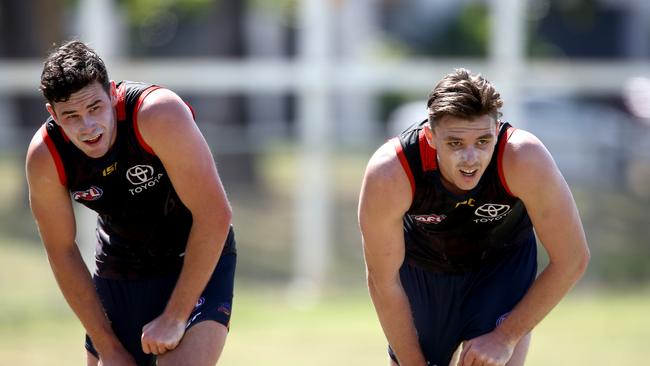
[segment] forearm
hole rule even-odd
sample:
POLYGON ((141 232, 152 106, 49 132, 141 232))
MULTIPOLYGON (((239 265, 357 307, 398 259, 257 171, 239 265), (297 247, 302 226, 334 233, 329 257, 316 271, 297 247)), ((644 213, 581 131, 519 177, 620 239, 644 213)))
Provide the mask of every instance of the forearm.
POLYGON ((496 331, 502 334, 507 340, 513 344, 517 344, 519 340, 531 331, 561 300, 579 279, 585 271, 584 266, 579 266, 571 265, 563 266, 551 263, 544 270, 535 281, 526 294, 509 315, 499 326, 496 331))
POLYGON ((400 283, 398 283, 387 286, 378 286, 369 278, 369 291, 383 330, 390 345, 397 357, 401 366, 422 365, 426 365, 426 361, 422 353, 419 343, 415 326, 412 319, 410 303, 400 283))
POLYGON ((188 240, 184 257, 184 262, 182 270, 173 292, 165 310, 165 314, 173 318, 185 321, 189 316, 212 274, 220 257, 230 226, 229 220, 225 220, 219 224, 205 225, 193 224, 188 240))
POLYGON ((73 245, 70 249, 59 251, 48 250, 48 257, 56 280, 67 302, 82 324, 88 334, 92 338, 94 346, 100 354, 109 353, 114 349, 122 346, 112 330, 110 323, 106 316, 91 279, 90 273, 84 263, 77 246, 73 245))

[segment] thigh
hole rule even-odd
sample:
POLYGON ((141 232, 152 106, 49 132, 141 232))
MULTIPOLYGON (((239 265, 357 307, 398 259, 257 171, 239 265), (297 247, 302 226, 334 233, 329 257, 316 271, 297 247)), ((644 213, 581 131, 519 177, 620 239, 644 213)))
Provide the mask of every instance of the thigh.
POLYGON ((185 335, 177 348, 158 357, 158 366, 173 365, 211 366, 215 365, 219 358, 223 349, 228 332, 232 307, 234 280, 236 265, 236 254, 225 254, 220 259, 194 310, 189 318, 185 335))
POLYGON ((223 325, 229 329, 232 309, 233 294, 234 288, 234 279, 236 267, 236 254, 225 254, 220 259, 213 273, 188 320, 187 326, 187 330, 204 321, 214 321, 223 325))
POLYGON ((228 329, 223 324, 212 321, 205 321, 197 324, 187 331, 178 347, 172 351, 166 353, 158 357, 158 366, 215 366, 223 349, 228 332, 228 329))
MULTIPOLYGON (((400 279, 408 298, 421 349, 430 365, 448 365, 456 349, 462 340, 461 333, 463 324, 460 315, 458 304, 462 295, 461 291, 466 277, 459 275, 450 275, 438 273, 432 273, 410 265, 404 264, 400 271, 400 279)), ((394 359, 391 349, 388 354, 394 359)))
MULTIPOLYGON (((114 280, 99 278, 94 279, 96 288, 101 302, 114 332, 124 347, 134 358, 139 366, 155 365, 155 356, 143 353, 141 346, 142 327, 162 313, 175 283, 176 275, 163 278, 156 278, 137 280, 114 280)), ((86 350, 96 357, 101 358, 95 350, 91 340, 87 335, 86 340, 86 350)))
POLYGON ((535 278, 537 267, 536 245, 534 241, 523 244, 498 264, 483 269, 477 272, 463 303, 462 316, 465 320, 465 325, 462 336, 463 340, 468 340, 492 331, 502 321, 507 317, 510 312, 527 292, 535 278))

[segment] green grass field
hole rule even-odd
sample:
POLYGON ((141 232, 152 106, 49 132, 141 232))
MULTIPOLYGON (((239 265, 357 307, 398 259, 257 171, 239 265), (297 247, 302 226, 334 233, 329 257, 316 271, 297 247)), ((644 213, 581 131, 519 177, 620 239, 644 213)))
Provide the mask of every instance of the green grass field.
MULTIPOLYGON (((386 365, 385 343, 366 292, 364 288, 329 291, 323 302, 307 309, 291 305, 286 291, 280 286, 263 286, 258 284, 238 283, 230 336, 220 364, 228 366, 275 365, 317 366, 322 365, 386 365)), ((84 364, 83 331, 59 293, 51 274, 43 251, 32 243, 0 242, 0 365, 24 365, 33 366, 80 365, 84 364)), ((580 290, 573 293, 535 330, 527 365, 540 366, 559 365, 645 365, 650 354, 650 318, 646 315, 650 307, 650 291, 625 291, 618 293, 580 290)))

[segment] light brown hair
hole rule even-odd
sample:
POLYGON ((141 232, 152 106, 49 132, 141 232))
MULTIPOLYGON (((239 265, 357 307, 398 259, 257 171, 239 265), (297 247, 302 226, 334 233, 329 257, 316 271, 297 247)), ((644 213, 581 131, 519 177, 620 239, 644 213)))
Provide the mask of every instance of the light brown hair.
POLYGON ((468 70, 460 68, 442 78, 434 89, 429 95, 427 103, 429 124, 433 128, 438 121, 446 116, 450 116, 470 120, 485 115, 491 115, 496 121, 500 118, 502 114, 499 110, 503 104, 501 97, 492 84, 479 74, 473 74, 468 70))

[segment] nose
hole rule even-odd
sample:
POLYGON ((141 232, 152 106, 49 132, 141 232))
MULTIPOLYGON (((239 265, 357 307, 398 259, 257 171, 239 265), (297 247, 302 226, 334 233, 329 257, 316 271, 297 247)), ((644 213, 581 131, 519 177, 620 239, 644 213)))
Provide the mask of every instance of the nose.
POLYGON ((462 156, 462 160, 467 164, 472 164, 476 162, 478 158, 478 155, 476 149, 472 146, 470 146, 463 150, 462 156))
POLYGON ((82 119, 82 129, 85 131, 91 131, 95 128, 97 123, 96 122, 94 118, 88 116, 82 119))

